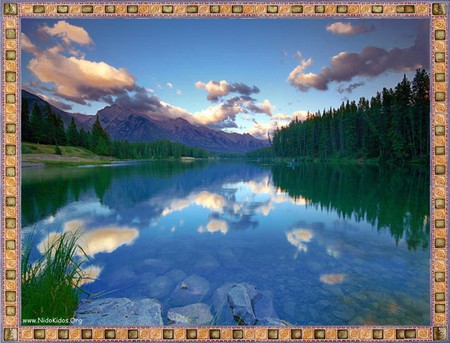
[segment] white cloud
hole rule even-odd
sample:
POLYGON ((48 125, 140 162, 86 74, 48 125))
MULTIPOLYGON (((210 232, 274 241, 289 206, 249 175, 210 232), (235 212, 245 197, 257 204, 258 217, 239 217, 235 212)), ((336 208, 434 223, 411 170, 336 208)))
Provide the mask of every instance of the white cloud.
POLYGON ((196 82, 195 85, 198 89, 204 88, 205 90, 208 94, 208 100, 216 100, 220 97, 224 96, 230 93, 231 89, 231 85, 225 80, 220 80, 222 81, 209 81, 209 82, 205 84, 204 82, 200 81, 196 82))
POLYGON ((272 116, 272 120, 277 120, 281 121, 290 122, 296 119, 297 117, 299 121, 302 121, 306 119, 307 117, 308 111, 297 111, 290 114, 279 113, 277 114, 272 116))
POLYGON ((55 94, 67 100, 83 104, 87 101, 95 101, 100 99, 105 96, 110 96, 128 90, 132 90, 135 86, 135 78, 124 68, 116 68, 104 62, 96 62, 87 60, 73 56, 67 57, 62 54, 63 50, 62 45, 57 45, 47 50, 40 51, 31 43, 26 35, 22 34, 22 42, 24 50, 33 54, 34 56, 27 65, 28 69, 33 73, 40 82, 53 84, 55 94))
POLYGON ((201 111, 193 113, 192 116, 195 121, 201 124, 206 125, 223 121, 229 118, 233 120, 239 112, 243 112, 243 108, 237 103, 236 103, 231 106, 226 106, 222 104, 211 106, 201 111))
POLYGON ((51 36, 55 36, 61 39, 66 45, 70 45, 73 41, 74 42, 81 45, 88 45, 93 44, 93 42, 87 31, 84 28, 69 24, 69 23, 63 20, 58 22, 52 27, 44 26, 40 29, 51 36))
POLYGON ((374 26, 369 27, 359 26, 354 26, 349 22, 343 23, 345 22, 336 22, 331 24, 326 27, 326 30, 334 34, 343 35, 352 35, 374 31, 374 26))
POLYGON ((169 89, 172 89, 174 87, 172 83, 169 82, 166 84, 169 89))

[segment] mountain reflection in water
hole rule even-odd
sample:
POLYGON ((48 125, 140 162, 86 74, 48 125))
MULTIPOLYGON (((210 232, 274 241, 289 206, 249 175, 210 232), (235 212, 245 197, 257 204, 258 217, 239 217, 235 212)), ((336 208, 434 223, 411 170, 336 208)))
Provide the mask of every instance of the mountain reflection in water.
POLYGON ((153 162, 119 164, 107 167, 23 169, 22 177, 22 212, 23 235, 33 229, 42 230, 43 234, 36 249, 37 253, 64 231, 81 229, 80 245, 92 259, 90 263, 92 278, 84 287, 95 293, 116 290, 110 296, 122 297, 155 297, 162 303, 164 315, 173 305, 173 293, 179 282, 192 274, 206 278, 209 286, 201 301, 212 305, 214 291, 228 282, 245 282, 271 292, 275 309, 279 317, 293 324, 306 325, 359 325, 370 322, 386 325, 404 324, 427 325, 429 321, 429 173, 426 168, 319 164, 300 164, 295 168, 279 165, 263 165, 240 162, 211 162, 199 161, 191 163, 157 161, 153 162))

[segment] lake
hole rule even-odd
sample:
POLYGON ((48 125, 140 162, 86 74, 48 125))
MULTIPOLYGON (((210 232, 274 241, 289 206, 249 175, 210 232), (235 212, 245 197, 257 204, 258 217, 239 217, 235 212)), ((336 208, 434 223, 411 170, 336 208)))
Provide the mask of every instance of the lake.
MULTIPOLYGON (((92 279, 83 286, 87 291, 109 297, 156 298, 162 305, 164 321, 167 325, 167 312, 171 307, 188 305, 175 294, 188 277, 202 279, 204 291, 198 301, 213 306, 215 291, 228 283, 248 283, 270 295, 277 317, 293 325, 430 325, 429 172, 427 167, 407 166, 373 166, 302 163, 294 167, 281 164, 262 164, 239 161, 217 161, 171 162, 153 161, 93 166, 41 168, 25 168, 22 172, 22 230, 24 237, 34 229, 40 233, 36 256, 49 234, 79 229, 84 231, 80 244, 91 258, 89 263, 92 279)), ((216 319, 217 326, 234 324, 225 315, 216 319)))

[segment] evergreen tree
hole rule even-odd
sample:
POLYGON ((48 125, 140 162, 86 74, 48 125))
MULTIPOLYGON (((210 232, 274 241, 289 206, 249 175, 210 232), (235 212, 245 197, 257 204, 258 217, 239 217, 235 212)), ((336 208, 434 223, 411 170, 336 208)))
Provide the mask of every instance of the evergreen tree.
POLYGON ((277 128, 273 134, 271 147, 275 156, 280 157, 327 158, 375 158, 386 161, 406 161, 415 160, 426 161, 429 156, 429 76, 424 69, 417 71, 412 83, 404 76, 402 81, 396 86, 394 90, 385 88, 369 101, 362 97, 358 103, 348 101, 344 103, 337 109, 323 110, 313 114, 308 112, 306 120, 302 122, 295 120, 285 127, 277 128))
POLYGON ((47 135, 43 116, 42 115, 40 108, 37 103, 35 103, 31 114, 30 121, 32 132, 32 137, 33 137, 32 141, 38 143, 45 143, 47 135))
POLYGON ((92 137, 91 150, 97 153, 98 154, 104 155, 108 155, 109 153, 109 137, 108 133, 104 130, 100 123, 99 116, 97 116, 92 129, 92 137))
POLYGON ((81 139, 80 134, 77 129, 74 119, 73 117, 67 129, 67 144, 70 146, 80 146, 81 144, 81 139))
POLYGON ((30 121, 29 110, 28 101, 26 98, 22 99, 21 118, 21 129, 22 141, 24 141, 28 142, 32 141, 32 130, 30 121))

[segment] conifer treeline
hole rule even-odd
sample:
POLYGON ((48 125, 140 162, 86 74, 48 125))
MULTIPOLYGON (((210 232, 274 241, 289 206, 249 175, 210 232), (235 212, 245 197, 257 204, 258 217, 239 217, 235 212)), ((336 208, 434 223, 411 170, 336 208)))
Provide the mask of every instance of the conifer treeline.
POLYGON ((35 103, 30 115, 27 99, 23 99, 21 116, 22 124, 22 141, 34 143, 56 145, 56 147, 61 146, 72 146, 85 148, 99 155, 108 156, 112 156, 121 159, 146 159, 150 158, 185 157, 205 158, 208 157, 208 151, 199 148, 191 147, 167 141, 158 141, 150 143, 131 143, 127 141, 112 141, 107 133, 102 127, 98 117, 94 123, 91 131, 87 131, 82 128, 78 131, 73 117, 66 129, 60 116, 55 114, 49 104, 46 104, 43 110, 35 103))
MULTIPOLYGON (((332 159, 339 158, 353 158, 376 159, 383 161, 416 161, 427 162, 429 157, 429 123, 430 119, 429 74, 423 69, 417 70, 412 83, 404 76, 403 80, 393 89, 385 89, 370 99, 361 98, 357 104, 355 101, 343 103, 338 109, 331 109, 316 113, 309 113, 305 121, 294 120, 288 126, 275 130, 272 140, 272 152, 277 157, 290 157, 332 159)), ((269 151, 261 151, 261 157, 267 156, 269 151)))

